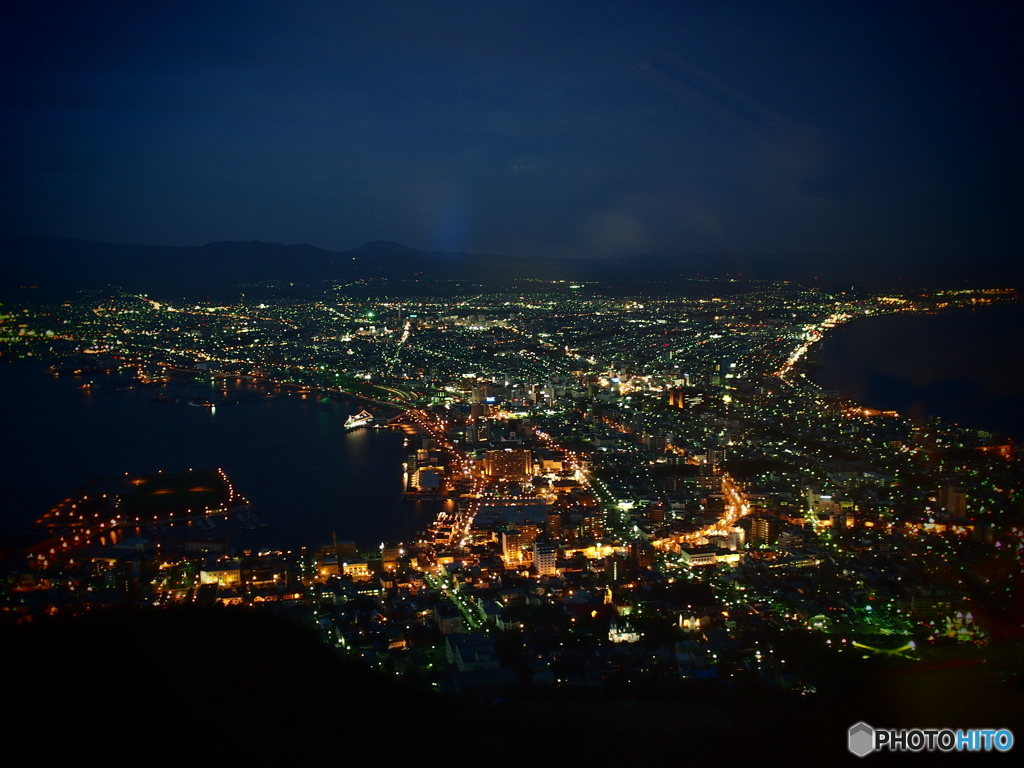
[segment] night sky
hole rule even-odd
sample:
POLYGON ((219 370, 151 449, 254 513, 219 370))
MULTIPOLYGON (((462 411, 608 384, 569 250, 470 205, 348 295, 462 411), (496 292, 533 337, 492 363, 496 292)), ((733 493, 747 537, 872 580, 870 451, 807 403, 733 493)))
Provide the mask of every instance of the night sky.
POLYGON ((533 256, 570 257, 736 251, 751 253, 842 251, 876 255, 939 249, 1013 257, 1021 239, 1021 3, 885 3, 301 2, 50 3, 6 2, 0 22, 2 192, 0 230, 115 242, 178 245, 254 239, 344 250, 374 239, 395 240, 413 248, 533 256))

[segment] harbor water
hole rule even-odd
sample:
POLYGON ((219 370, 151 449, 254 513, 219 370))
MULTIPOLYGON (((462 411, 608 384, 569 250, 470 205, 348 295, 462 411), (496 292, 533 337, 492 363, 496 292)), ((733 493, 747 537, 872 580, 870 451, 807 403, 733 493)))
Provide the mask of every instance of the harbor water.
POLYGON ((336 537, 370 547, 388 539, 408 540, 431 523, 438 503, 404 500, 403 464, 407 458, 403 432, 368 428, 345 431, 346 419, 366 406, 358 401, 322 402, 314 396, 285 395, 263 400, 266 389, 250 383, 229 382, 229 397, 247 401, 211 408, 172 402, 171 398, 216 399, 223 384, 173 382, 154 388, 116 389, 117 375, 53 376, 37 363, 0 363, 4 457, 0 465, 7 502, 0 513, 0 529, 16 533, 93 478, 101 476, 222 468, 252 505, 263 525, 222 524, 202 534, 227 538, 231 546, 259 549, 293 549, 315 547, 336 537), (80 388, 93 379, 99 386, 93 389, 80 388))

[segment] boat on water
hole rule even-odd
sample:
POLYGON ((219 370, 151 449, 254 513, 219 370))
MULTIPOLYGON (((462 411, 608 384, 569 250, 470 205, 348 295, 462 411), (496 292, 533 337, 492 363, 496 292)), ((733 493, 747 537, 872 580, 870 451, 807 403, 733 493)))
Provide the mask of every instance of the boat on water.
POLYGON ((373 426, 375 419, 373 415, 365 410, 364 410, 357 414, 349 417, 345 424, 345 430, 352 430, 367 426, 373 426))

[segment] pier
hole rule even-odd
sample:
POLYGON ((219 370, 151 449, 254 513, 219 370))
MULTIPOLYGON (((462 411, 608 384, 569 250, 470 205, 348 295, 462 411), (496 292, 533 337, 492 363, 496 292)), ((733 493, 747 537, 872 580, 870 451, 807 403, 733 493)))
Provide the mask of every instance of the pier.
POLYGON ((50 533, 48 538, 29 547, 29 557, 44 566, 98 540, 103 541, 120 529, 139 527, 157 527, 191 522, 204 523, 233 514, 244 513, 251 516, 251 508, 247 499, 239 494, 222 469, 206 471, 195 471, 95 478, 35 521, 34 527, 50 533))

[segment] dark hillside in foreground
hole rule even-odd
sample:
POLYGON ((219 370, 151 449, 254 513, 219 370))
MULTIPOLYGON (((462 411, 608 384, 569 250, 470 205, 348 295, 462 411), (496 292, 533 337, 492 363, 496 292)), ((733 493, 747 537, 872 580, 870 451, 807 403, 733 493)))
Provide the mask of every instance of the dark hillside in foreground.
MULTIPOLYGON (((891 675, 858 681, 837 695, 800 696, 762 687, 675 687, 659 690, 564 690, 502 703, 474 703, 415 690, 339 657, 306 627, 243 609, 111 609, 75 618, 38 619, 30 625, 0 624, 0 639, 6 663, 3 722, 7 755, 27 751, 41 765, 72 758, 76 765, 92 764, 92 758, 115 764, 261 766, 330 763, 380 765, 520 764, 529 755, 546 755, 564 765, 646 764, 719 758, 725 764, 782 753, 790 763, 850 758, 845 749, 845 730, 860 718, 878 725, 907 722, 906 704, 886 689, 911 690, 891 675)), ((985 685, 958 687, 957 698, 985 694, 985 685)), ((1011 722, 988 723, 989 711, 976 711, 980 721, 965 726, 1011 726, 1011 722)), ((993 702, 994 707, 1016 706, 1018 697, 993 702)))

